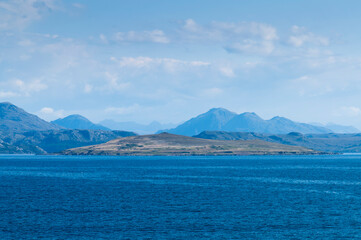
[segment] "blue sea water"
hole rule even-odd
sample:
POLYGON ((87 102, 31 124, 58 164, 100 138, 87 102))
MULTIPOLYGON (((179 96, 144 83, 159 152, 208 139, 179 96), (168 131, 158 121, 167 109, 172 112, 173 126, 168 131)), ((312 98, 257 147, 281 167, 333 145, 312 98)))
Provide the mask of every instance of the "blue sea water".
POLYGON ((5 156, 0 156, 0 239, 354 239, 361 238, 361 155, 313 156, 253 156, 231 157, 112 157, 90 156, 75 157, 71 156, 5 156))

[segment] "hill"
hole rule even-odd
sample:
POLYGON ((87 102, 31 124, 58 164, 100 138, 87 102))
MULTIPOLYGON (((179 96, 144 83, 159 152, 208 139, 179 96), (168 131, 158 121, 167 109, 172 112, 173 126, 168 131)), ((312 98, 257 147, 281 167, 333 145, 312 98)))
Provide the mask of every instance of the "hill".
POLYGON ((55 130, 62 129, 62 127, 52 123, 46 121, 41 119, 35 115, 28 113, 22 109, 8 102, 2 102, 0 105, 0 131, 13 132, 20 132, 34 130, 42 131, 45 130, 55 130))
POLYGON ((246 112, 238 115, 223 108, 214 108, 203 114, 189 120, 175 128, 166 130, 162 130, 165 132, 189 136, 197 135, 203 131, 218 131, 241 132, 273 133, 274 134, 285 134, 291 132, 300 132, 305 134, 310 133, 329 133, 333 131, 324 127, 315 126, 308 124, 295 122, 283 117, 275 117, 269 120, 264 120, 255 113, 246 112))
POLYGON ((64 118, 57 119, 57 120, 51 122, 53 123, 66 128, 71 129, 82 129, 101 130, 110 130, 110 129, 99 124, 95 124, 86 118, 80 115, 76 114, 72 115, 70 115, 64 118))
POLYGON ((137 155, 141 156, 150 155, 182 155, 186 156, 191 155, 244 155, 287 154, 317 154, 318 152, 298 146, 289 146, 276 143, 272 143, 259 140, 254 140, 246 141, 242 140, 234 141, 227 141, 203 139, 165 133, 159 134, 135 136, 112 140, 106 143, 97 145, 90 146, 71 149, 63 151, 62 154, 69 155, 137 155))

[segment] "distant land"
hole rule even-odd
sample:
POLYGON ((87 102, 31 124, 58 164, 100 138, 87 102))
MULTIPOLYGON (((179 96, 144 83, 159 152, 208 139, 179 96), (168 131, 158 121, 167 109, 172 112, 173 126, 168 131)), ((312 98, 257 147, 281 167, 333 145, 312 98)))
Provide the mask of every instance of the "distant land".
POLYGON ((61 118, 51 122, 51 123, 56 124, 65 128, 72 129, 82 129, 101 130, 110 130, 110 129, 99 124, 95 124, 83 116, 76 114, 72 115, 70 115, 64 118, 61 118))
MULTIPOLYGON (((305 134, 309 134, 311 133, 316 134, 333 133, 331 129, 321 126, 316 126, 309 124, 295 122, 283 117, 275 117, 269 120, 265 120, 261 118, 256 114, 247 112, 241 114, 237 114, 223 108, 213 108, 207 112, 197 116, 172 129, 165 129, 157 132, 165 132, 188 136, 196 135, 204 131, 216 131, 239 132, 254 132, 261 133, 284 134, 291 132, 299 132, 305 134)), ((341 125, 338 125, 338 130, 344 131, 341 125)), ((359 129, 354 128, 355 132, 359 132, 359 129)), ((350 131, 348 126, 346 131, 350 131)))
POLYGON ((331 123, 324 124, 318 123, 309 123, 315 126, 325 127, 326 128, 331 130, 335 133, 360 133, 361 131, 358 129, 352 126, 347 126, 331 123))
POLYGON ((276 143, 272 143, 260 140, 251 140, 227 141, 203 139, 165 133, 160 134, 133 136, 112 140, 106 143, 97 145, 76 148, 63 151, 62 154, 67 155, 104 155, 133 156, 147 156, 151 155, 162 156, 176 155, 183 156, 210 155, 264 155, 297 154, 319 154, 319 152, 309 149, 297 146, 290 146, 276 143))
MULTIPOLYGON (((257 145, 271 147, 279 146, 274 144, 291 145, 314 150, 318 152, 332 152, 336 153, 351 152, 361 152, 361 133, 351 133, 345 134, 335 133, 330 130, 350 132, 355 131, 360 132, 356 128, 349 126, 333 125, 319 126, 294 122, 288 119, 280 117, 275 117, 269 120, 264 120, 254 113, 247 113, 237 114, 222 108, 214 108, 205 113, 195 117, 174 128, 164 131, 178 133, 174 135, 150 135, 146 138, 136 137, 136 132, 118 130, 113 132, 105 126, 93 123, 82 115, 72 115, 52 122, 48 122, 8 102, 0 103, 0 154, 42 154, 57 153, 69 149, 107 143, 113 140, 133 136, 138 142, 145 141, 141 149, 134 148, 130 150, 138 149, 139 153, 126 153, 122 150, 121 154, 154 154, 148 145, 150 136, 155 141, 161 141, 163 149, 157 149, 157 154, 181 154, 175 151, 179 146, 185 149, 183 154, 198 155, 211 154, 218 155, 222 152, 227 155, 246 154, 248 150, 254 154, 260 154, 263 150, 256 153, 257 145), (234 145, 232 141, 240 142, 250 140, 258 140, 248 149, 234 145), (204 140, 221 140, 219 150, 209 147, 204 140), (179 135, 187 136, 192 138, 183 138, 179 135), (200 144, 192 147, 191 144, 200 144), (221 129, 231 129, 226 131, 221 129), (227 148, 232 149, 227 152, 227 148), (190 143, 185 144, 186 140, 190 143), (231 141, 226 143, 222 141, 231 141)), ((155 122, 148 125, 143 125, 127 122, 113 122, 113 124, 119 124, 118 127, 126 125, 143 130, 143 132, 154 130, 164 125, 155 122)), ((268 147, 264 152, 270 153, 283 152, 283 147, 273 151, 268 147)), ((105 154, 119 154, 113 152, 105 154)))
POLYGON ((255 140, 255 139, 289 145, 300 146, 313 149, 319 151, 325 152, 342 153, 361 153, 361 133, 351 134, 339 134, 335 133, 317 134, 304 134, 293 132, 286 134, 266 134, 247 132, 235 132, 213 131, 205 131, 193 137, 217 140, 255 140))
POLYGON ((113 120, 107 119, 108 120, 104 120, 99 123, 100 124, 110 129, 115 130, 123 130, 135 132, 139 134, 151 134, 156 132, 162 129, 164 129, 176 127, 176 124, 162 124, 156 121, 154 121, 149 124, 142 124, 134 122, 129 121, 127 122, 118 122, 113 120))

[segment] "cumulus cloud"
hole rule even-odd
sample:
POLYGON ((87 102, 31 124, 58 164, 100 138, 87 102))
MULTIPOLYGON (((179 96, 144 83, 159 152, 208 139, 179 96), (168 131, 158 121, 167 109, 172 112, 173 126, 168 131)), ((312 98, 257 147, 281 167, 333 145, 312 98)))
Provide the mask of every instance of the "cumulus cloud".
POLYGON ((123 32, 119 32, 115 34, 115 40, 119 42, 149 42, 160 43, 165 44, 170 42, 169 38, 166 35, 162 30, 154 30, 150 31, 141 31, 139 32, 135 31, 123 32))
POLYGON ((305 28, 297 26, 293 26, 292 29, 292 34, 289 38, 289 43, 294 46, 296 47, 300 47, 309 44, 317 45, 326 46, 329 44, 329 39, 325 37, 319 36, 311 32, 307 32, 305 28))

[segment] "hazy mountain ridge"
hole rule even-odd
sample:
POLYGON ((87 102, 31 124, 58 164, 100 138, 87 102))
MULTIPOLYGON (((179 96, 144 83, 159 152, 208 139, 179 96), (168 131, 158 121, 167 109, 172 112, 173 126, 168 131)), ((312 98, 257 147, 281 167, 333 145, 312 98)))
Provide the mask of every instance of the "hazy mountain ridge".
POLYGON ((166 129, 171 128, 177 126, 174 124, 163 124, 156 121, 154 121, 149 124, 142 124, 134 122, 128 121, 130 122, 118 122, 113 120, 107 119, 102 121, 98 124, 101 124, 106 127, 113 130, 122 130, 131 131, 135 132, 139 134, 151 134, 156 132, 162 129, 166 129))
POLYGON ((318 126, 325 127, 331 130, 336 133, 360 133, 361 131, 358 129, 352 126, 347 126, 331 123, 324 124, 318 123, 309 123, 316 126, 318 126))
POLYGON ((70 115, 64 118, 60 118, 51 122, 60 126, 70 129, 83 129, 102 130, 110 130, 110 129, 106 127, 99 124, 95 124, 83 116, 82 116, 78 114, 72 114, 74 115, 70 115))
POLYGON ((223 140, 244 140, 257 139, 266 141, 279 143, 289 145, 300 146, 312 149, 319 151, 327 152, 344 153, 361 153, 361 133, 355 134, 338 134, 334 133, 318 134, 304 134, 293 132, 286 134, 267 134, 244 132, 236 132, 214 131, 205 131, 200 134, 193 137, 206 139, 223 140))
POLYGON ((246 112, 238 115, 223 108, 213 108, 207 112, 197 116, 172 129, 162 130, 165 132, 189 136, 196 135, 204 131, 218 131, 241 132, 253 132, 264 133, 283 134, 291 132, 312 133, 331 133, 331 130, 324 127, 316 126, 304 123, 299 123, 283 117, 275 117, 269 120, 264 120, 255 113, 246 112))

